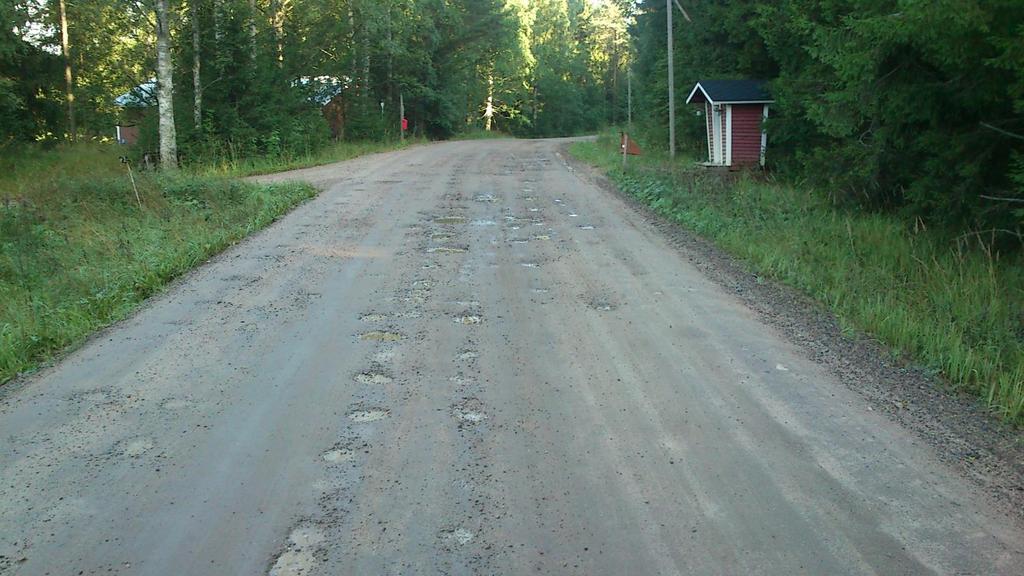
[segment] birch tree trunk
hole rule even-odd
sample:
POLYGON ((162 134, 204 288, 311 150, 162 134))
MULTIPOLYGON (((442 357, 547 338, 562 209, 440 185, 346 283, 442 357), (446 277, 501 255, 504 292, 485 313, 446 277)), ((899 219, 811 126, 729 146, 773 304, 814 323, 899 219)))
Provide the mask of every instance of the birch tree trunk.
POLYGON ((194 100, 193 113, 194 125, 197 132, 201 130, 202 124, 202 98, 201 67, 201 53, 199 11, 198 6, 199 0, 190 0, 190 12, 192 23, 193 59, 193 78, 194 100))
POLYGON ((65 64, 65 70, 64 70, 66 89, 66 95, 69 140, 75 141, 77 137, 77 127, 75 114, 73 80, 71 63, 66 0, 59 0, 59 15, 61 32, 62 52, 65 64))
POLYGON ((257 19, 258 9, 256 0, 249 0, 250 12, 249 27, 251 46, 251 57, 254 62, 257 56, 257 19))
POLYGON ((371 64, 370 49, 370 37, 369 28, 364 18, 362 26, 363 61, 363 69, 362 73, 363 81, 363 94, 364 98, 369 96, 370 92, 370 68, 371 64))
POLYGON ((277 53, 277 59, 279 67, 283 67, 284 55, 284 26, 287 15, 287 12, 290 8, 290 0, 272 0, 271 4, 272 24, 275 37, 277 53))
POLYGON ((221 0, 213 0, 212 5, 215 44, 213 52, 216 55, 218 48, 219 50, 222 37, 222 29, 221 0))
POLYGON ((173 66, 170 43, 168 0, 156 0, 157 46, 157 61, 159 132, 160 161, 163 168, 173 170, 177 169, 176 132, 174 122, 173 99, 173 66))
POLYGON ((488 74, 488 88, 485 112, 484 114, 485 120, 485 131, 492 131, 492 123, 494 111, 493 102, 494 82, 493 73, 488 74))

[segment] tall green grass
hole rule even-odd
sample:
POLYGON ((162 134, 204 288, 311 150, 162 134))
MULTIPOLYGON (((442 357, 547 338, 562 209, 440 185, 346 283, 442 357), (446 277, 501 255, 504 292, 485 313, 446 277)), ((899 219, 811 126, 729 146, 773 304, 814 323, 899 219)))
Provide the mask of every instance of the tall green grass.
POLYGON ((631 158, 629 168, 623 172, 616 140, 606 134, 597 141, 573 144, 572 154, 604 169, 623 191, 636 197, 660 213, 707 238, 748 263, 757 272, 796 287, 830 307, 848 329, 863 330, 943 376, 954 388, 972 391, 1009 423, 1024 424, 1024 255, 996 253, 976 236, 955 238, 881 214, 843 212, 833 207, 820 193, 798 187, 742 179, 733 185, 694 167, 670 170, 659 159, 631 158))
POLYGON ((176 175, 135 174, 142 203, 140 210, 125 168, 117 159, 124 150, 115 146, 80 144, 55 150, 23 149, 0 154, 0 383, 39 364, 58 351, 83 340, 90 332, 125 317, 143 300, 176 277, 246 235, 265 226, 316 191, 308 185, 291 183, 266 186, 183 172, 176 175))
POLYGON ((239 177, 263 174, 322 165, 351 159, 369 154, 403 148, 426 141, 418 138, 408 138, 401 142, 360 141, 354 142, 336 142, 316 151, 304 154, 284 154, 265 156, 234 158, 226 157, 215 160, 198 159, 187 168, 191 173, 204 176, 239 177))

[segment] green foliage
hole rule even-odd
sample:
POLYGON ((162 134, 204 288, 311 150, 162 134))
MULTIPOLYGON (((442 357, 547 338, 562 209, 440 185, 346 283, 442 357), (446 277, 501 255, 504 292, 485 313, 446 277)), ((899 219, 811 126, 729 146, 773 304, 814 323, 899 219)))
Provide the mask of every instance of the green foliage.
POLYGON ((746 261, 755 271, 794 286, 831 308, 846 324, 875 335, 889 345, 943 374, 953 386, 975 393, 1009 422, 1024 422, 1024 255, 999 253, 973 235, 953 243, 928 229, 908 227, 892 215, 859 213, 835 208, 828 200, 806 187, 771 184, 745 179, 733 186, 702 170, 668 170, 658 161, 639 161, 623 174, 616 140, 607 135, 598 143, 576 143, 571 153, 604 168, 621 189, 746 261))
POLYGON ((294 184, 260 186, 225 179, 184 175, 135 174, 144 207, 140 211, 123 166, 118 161, 116 148, 79 145, 55 151, 23 150, 0 158, 0 289, 0 383, 7 380, 95 330, 126 316, 143 300, 171 280, 247 234, 266 225, 300 201, 315 194, 310 186, 294 184))
MULTIPOLYGON (((768 125, 768 160, 778 171, 815 183, 835 203, 875 210, 886 210, 959 232, 965 229, 999 230, 1001 245, 1019 244, 1020 215, 1014 210, 1014 200, 1024 199, 1024 193, 1013 175, 1018 166, 1012 158, 1024 150, 1024 4, 1014 0, 985 2, 885 0, 785 0, 770 2, 713 1, 700 3, 684 2, 694 20, 675 19, 677 89, 684 93, 700 79, 743 77, 770 80, 775 99, 768 125)), ((657 142, 667 141, 665 122, 665 3, 646 0, 641 6, 634 32, 639 55, 636 69, 641 80, 640 122, 657 142)), ((698 152, 704 141, 704 127, 684 110, 680 110, 678 130, 685 147, 698 152)))
MULTIPOLYGON (((623 1, 564 0, 170 0, 174 69, 174 109, 181 163, 236 163, 263 156, 286 157, 315 154, 332 140, 398 140, 399 108, 403 100, 412 135, 446 139, 465 130, 487 128, 526 136, 582 133, 623 115, 625 69, 629 60, 623 1), (314 102, 302 84, 312 78, 329 78, 338 83, 339 92, 314 102), (201 120, 194 121, 195 56, 200 64, 201 120), (330 126, 321 107, 333 96, 330 126)), ((71 1, 67 3, 74 104, 79 134, 93 138, 111 138, 115 124, 140 122, 143 131, 136 156, 156 150, 155 101, 146 109, 120 109, 114 99, 156 76, 151 2, 71 1)), ((67 101, 57 2, 14 1, 0 7, 0 141, 60 137, 67 132, 67 101)))

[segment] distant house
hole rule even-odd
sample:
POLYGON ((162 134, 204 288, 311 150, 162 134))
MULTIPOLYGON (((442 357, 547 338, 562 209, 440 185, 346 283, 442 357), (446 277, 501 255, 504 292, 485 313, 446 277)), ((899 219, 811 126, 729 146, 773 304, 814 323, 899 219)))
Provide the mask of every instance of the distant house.
POLYGON ((133 88, 129 91, 114 99, 114 104, 120 108, 119 119, 118 123, 115 127, 115 135, 117 143, 125 145, 133 145, 138 141, 140 125, 149 108, 156 106, 157 81, 153 79, 133 88))
POLYGON ((704 165, 727 167, 731 169, 765 165, 766 134, 763 129, 763 120, 767 118, 770 104, 774 103, 768 93, 764 82, 753 80, 707 80, 696 83, 687 100, 687 104, 703 104, 707 130, 708 160, 704 165))
POLYGON ((345 79, 328 76, 318 76, 314 77, 300 77, 292 82, 292 86, 305 90, 307 100, 319 106, 329 125, 333 139, 344 137, 345 117, 345 109, 343 97, 343 92, 345 88, 345 79))
MULTIPOLYGON (((153 79, 133 88, 128 92, 114 99, 114 104, 120 108, 119 121, 115 128, 115 134, 118 144, 133 145, 138 141, 140 126, 149 109, 157 107, 157 81, 153 79)), ((292 87, 303 90, 308 101, 320 107, 330 127, 333 136, 337 138, 343 135, 345 119, 345 109, 342 98, 344 83, 343 79, 327 76, 301 77, 292 82, 292 87)))

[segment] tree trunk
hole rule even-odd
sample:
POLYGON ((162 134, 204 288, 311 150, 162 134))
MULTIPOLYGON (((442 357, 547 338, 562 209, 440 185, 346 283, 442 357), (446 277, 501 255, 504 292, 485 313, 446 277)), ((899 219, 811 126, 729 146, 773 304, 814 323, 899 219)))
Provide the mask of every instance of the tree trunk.
POLYGON ((59 0, 59 15, 61 32, 62 52, 65 63, 64 76, 65 74, 67 112, 68 118, 68 135, 70 140, 74 141, 77 137, 77 127, 74 106, 74 100, 73 79, 71 63, 67 13, 66 6, 66 0, 59 0))
POLYGON ((271 4, 272 24, 276 41, 277 57, 279 67, 283 67, 284 53, 284 24, 289 7, 290 0, 273 0, 271 4))
POLYGON ((217 55, 217 50, 219 49, 223 33, 222 30, 222 15, 221 0, 213 0, 212 5, 215 45, 213 53, 217 55))
POLYGON ((176 134, 174 121, 173 100, 173 65, 171 52, 168 7, 168 0, 156 0, 157 46, 157 64, 160 160, 163 168, 173 170, 177 168, 176 134))
POLYGON ((352 69, 350 82, 353 88, 358 87, 358 76, 357 35, 355 11, 352 2, 349 2, 348 14, 350 30, 350 45, 351 63, 352 69))
POLYGON ((199 0, 190 0, 190 11, 192 23, 193 59, 193 76, 194 104, 193 109, 194 125, 197 132, 201 131, 202 123, 202 98, 201 67, 201 53, 199 13, 198 4, 199 0))
POLYGON ((494 84, 493 73, 488 73, 488 89, 486 105, 484 116, 485 118, 485 131, 492 131, 492 123, 494 111, 493 104, 493 98, 494 84))
POLYGON ((257 16, 258 12, 256 0, 250 0, 249 3, 250 10, 249 25, 251 48, 251 57, 254 62, 257 56, 257 16))
POLYGON ((364 98, 369 96, 370 90, 370 68, 371 62, 370 51, 370 40, 369 27, 365 18, 362 25, 363 63, 363 94, 364 98))

